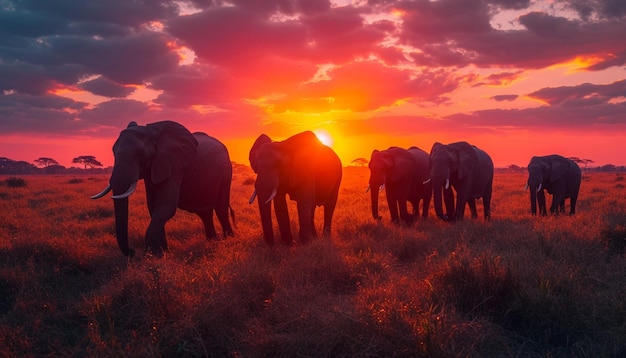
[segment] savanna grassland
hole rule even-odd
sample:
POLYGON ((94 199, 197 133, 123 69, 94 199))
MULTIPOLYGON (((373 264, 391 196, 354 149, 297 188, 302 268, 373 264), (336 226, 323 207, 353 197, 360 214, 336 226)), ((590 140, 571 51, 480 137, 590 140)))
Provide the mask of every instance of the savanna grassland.
MULTIPOLYGON (((626 181, 622 174, 584 174, 576 216, 531 217, 524 173, 496 173, 491 222, 467 219, 453 225, 436 220, 431 204, 430 218, 409 227, 391 225, 381 192, 381 224, 371 219, 366 168, 346 168, 330 238, 319 238, 306 245, 270 248, 263 242, 256 204, 248 205, 254 176, 248 167, 235 166, 231 198, 236 215, 236 238, 207 242, 200 219, 181 210, 166 226, 170 251, 163 260, 142 256, 130 261, 121 254, 115 241, 113 206, 110 199, 89 200, 107 184, 108 177, 74 176, 25 176, 18 180, 0 177, 0 356, 81 356, 384 357, 466 357, 614 357, 626 355, 626 259, 623 246, 626 235, 626 181)), ((131 198, 129 232, 132 248, 141 249, 149 218, 142 185, 131 198)), ((292 230, 297 231, 296 216, 292 214, 292 230)), ((321 233, 321 211, 315 216, 321 233)))

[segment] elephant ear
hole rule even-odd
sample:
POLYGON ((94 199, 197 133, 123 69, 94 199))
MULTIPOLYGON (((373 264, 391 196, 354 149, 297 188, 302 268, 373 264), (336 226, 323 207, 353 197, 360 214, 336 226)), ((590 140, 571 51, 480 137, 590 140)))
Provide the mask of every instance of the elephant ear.
POLYGON ((555 158, 551 161, 550 180, 551 182, 555 182, 559 180, 567 171, 569 168, 569 162, 564 158, 555 158))
POLYGON ((290 168, 289 173, 289 187, 296 187, 309 180, 315 178, 316 160, 324 146, 313 132, 309 131, 305 131, 291 137, 280 143, 278 152, 280 156, 280 163, 283 168, 290 168))
POLYGON ((465 178, 471 174, 476 166, 478 162, 478 157, 475 150, 469 143, 465 142, 460 142, 451 144, 454 148, 458 157, 458 178, 461 179, 465 178))
POLYGON ((271 138, 265 134, 261 134, 255 141, 252 146, 249 153, 249 160, 251 167, 256 174, 258 171, 259 160, 259 156, 264 145, 272 142, 271 138))
POLYGON ((156 152, 152 161, 151 172, 151 178, 153 183, 157 184, 166 180, 174 173, 182 170, 191 163, 197 152, 197 141, 191 133, 183 126, 173 121, 164 121, 151 124, 147 126, 156 129, 158 133, 155 144, 156 152))

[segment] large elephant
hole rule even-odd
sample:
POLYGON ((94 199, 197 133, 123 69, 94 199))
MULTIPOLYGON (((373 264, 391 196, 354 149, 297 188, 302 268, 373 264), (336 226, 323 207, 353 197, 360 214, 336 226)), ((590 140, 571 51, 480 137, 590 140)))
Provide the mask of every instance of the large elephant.
POLYGON ((371 203, 372 215, 376 221, 380 219, 378 208, 379 187, 384 186, 392 222, 397 223, 401 219, 406 223, 412 223, 419 214, 419 202, 422 201, 422 217, 427 219, 432 192, 432 185, 427 181, 429 174, 429 154, 416 147, 412 147, 407 150, 399 147, 391 147, 383 151, 373 150, 369 164, 370 173, 369 186, 371 193, 371 203), (411 203, 413 210, 413 214, 408 214, 407 201, 411 203))
POLYGON ((477 215, 475 199, 482 198, 483 202, 485 220, 490 220, 490 204, 492 193, 494 170, 493 162, 488 154, 482 150, 465 142, 457 142, 446 145, 439 143, 434 143, 430 155, 430 179, 432 183, 435 212, 439 218, 451 222, 463 219, 466 203, 469 205, 472 217, 476 219, 477 215), (443 193, 446 209, 445 216, 442 210, 442 193, 443 193), (455 205, 452 187, 456 192, 456 203, 455 205))
POLYGON ((316 206, 324 206, 324 215, 323 234, 330 234, 332 218, 337 201, 339 188, 342 176, 342 165, 340 160, 332 149, 322 144, 313 132, 307 131, 295 135, 281 142, 274 142, 265 134, 260 135, 251 148, 249 155, 250 164, 256 174, 255 191, 250 200, 251 204, 257 194, 264 238, 271 247, 274 241, 271 212, 271 202, 273 202, 282 242, 288 245, 293 243, 286 197, 288 193, 290 199, 296 201, 299 220, 299 237, 302 242, 306 242, 310 239, 317 236, 314 224, 314 212, 316 206))
POLYGON ((144 179, 147 203, 151 219, 145 235, 146 251, 158 257, 168 249, 164 227, 167 221, 174 216, 177 207, 197 214, 202 220, 207 238, 217 238, 213 222, 213 210, 217 215, 225 236, 233 236, 233 231, 229 221, 228 213, 230 206, 230 189, 232 174, 232 167, 227 149, 221 142, 203 133, 191 133, 180 124, 170 121, 164 121, 141 126, 132 121, 120 134, 113 147, 115 161, 109 184, 102 192, 92 197, 94 200, 113 190, 117 242, 123 254, 133 257, 134 251, 128 246, 128 198, 135 189, 138 179, 144 179))
POLYGON ((531 209, 532 215, 537 215, 537 201, 539 205, 540 215, 544 216, 547 215, 545 194, 544 189, 553 196, 550 212, 557 215, 559 211, 565 212, 565 199, 570 198, 570 215, 575 214, 575 209, 581 181, 581 172, 580 168, 573 160, 565 158, 559 155, 549 155, 540 157, 532 157, 528 166, 529 175, 527 185, 530 189, 531 209))

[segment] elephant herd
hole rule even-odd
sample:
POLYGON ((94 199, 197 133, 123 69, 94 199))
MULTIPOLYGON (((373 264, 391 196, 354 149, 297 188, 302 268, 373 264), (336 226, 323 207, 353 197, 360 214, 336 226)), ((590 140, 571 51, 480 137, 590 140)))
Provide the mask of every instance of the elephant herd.
MULTIPOLYGON (((146 252, 159 258, 168 249, 165 233, 165 224, 179 208, 197 214, 203 222, 207 239, 218 238, 213 221, 214 212, 219 221, 225 237, 235 236, 231 225, 234 215, 230 202, 230 189, 232 178, 232 166, 227 149, 219 140, 199 132, 193 133, 174 121, 164 121, 141 126, 132 121, 120 134, 113 146, 115 160, 108 187, 91 199, 98 199, 113 191, 117 245, 124 255, 131 257, 135 254, 128 244, 128 198, 135 190, 138 180, 144 179, 147 205, 151 219, 145 234, 146 252)), ((469 207, 472 218, 477 218, 476 199, 483 198, 484 218, 489 221, 494 171, 493 161, 486 152, 465 142, 446 144, 434 143, 430 154, 416 147, 405 149, 397 147, 373 151, 369 163, 370 174, 368 190, 371 196, 371 211, 374 219, 381 220, 378 208, 378 194, 384 188, 392 222, 412 223, 418 216, 421 201, 421 217, 426 219, 432 197, 437 218, 451 222, 463 219, 466 203, 469 207), (407 202, 411 203, 412 213, 408 213, 407 202)), ((263 134, 256 139, 249 152, 250 165, 257 175, 250 204, 257 199, 264 239, 270 246, 275 245, 271 211, 272 202, 282 243, 289 246, 293 243, 286 196, 297 203, 300 241, 306 242, 317 236, 314 221, 315 206, 324 206, 323 235, 329 235, 342 177, 342 164, 335 152, 320 142, 314 133, 306 131, 279 142, 263 134)), ((550 213, 565 212, 565 199, 570 198, 570 214, 574 214, 581 178, 581 171, 576 162, 558 155, 532 158, 528 166, 529 175, 527 185, 530 189, 531 213, 536 216, 538 203, 540 215, 547 215, 544 189, 553 195, 550 213)))

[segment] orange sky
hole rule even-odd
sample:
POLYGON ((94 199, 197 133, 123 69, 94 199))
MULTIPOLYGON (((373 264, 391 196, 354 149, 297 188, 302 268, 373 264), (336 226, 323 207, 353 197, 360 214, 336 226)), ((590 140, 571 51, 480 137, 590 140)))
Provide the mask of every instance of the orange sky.
POLYGON ((51 157, 68 167, 73 157, 92 154, 106 166, 114 164, 110 146, 129 121, 145 124, 167 119, 180 122, 192 131, 203 131, 223 141, 235 162, 247 164, 248 150, 261 132, 278 141, 303 130, 325 130, 332 138, 333 146, 345 165, 360 157, 369 158, 372 149, 418 146, 428 152, 434 142, 468 141, 490 153, 496 166, 526 165, 532 155, 559 154, 593 160, 595 165, 626 165, 626 108, 626 2, 562 0, 544 1, 514 0, 362 1, 292 0, 235 0, 229 5, 213 5, 205 1, 153 1, 146 4, 126 1, 78 2, 69 9, 63 1, 21 2, 8 0, 0 15, 0 157, 31 162, 38 157, 51 157))

